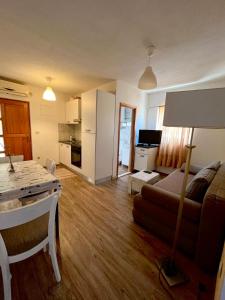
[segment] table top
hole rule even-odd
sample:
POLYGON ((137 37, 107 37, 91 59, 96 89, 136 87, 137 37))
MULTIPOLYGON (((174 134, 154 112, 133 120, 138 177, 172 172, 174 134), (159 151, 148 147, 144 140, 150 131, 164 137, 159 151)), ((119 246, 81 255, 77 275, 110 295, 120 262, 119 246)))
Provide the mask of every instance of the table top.
POLYGON ((159 173, 153 172, 150 173, 150 174, 143 171, 139 171, 141 172, 138 172, 129 176, 130 178, 139 180, 146 182, 148 182, 153 179, 155 179, 159 177, 159 173))
POLYGON ((61 189, 61 185, 59 180, 38 163, 35 161, 31 160, 29 161, 25 161, 17 162, 13 163, 15 173, 9 173, 9 163, 0 164, 0 201, 11 200, 11 199, 20 198, 37 193, 55 189, 61 189))

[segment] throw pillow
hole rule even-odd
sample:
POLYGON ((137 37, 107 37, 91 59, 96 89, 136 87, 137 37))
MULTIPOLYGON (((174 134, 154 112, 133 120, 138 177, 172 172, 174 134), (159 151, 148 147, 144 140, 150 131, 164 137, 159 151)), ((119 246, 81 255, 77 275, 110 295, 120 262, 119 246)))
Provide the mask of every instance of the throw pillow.
POLYGON ((201 170, 193 177, 193 178, 189 184, 187 185, 185 197, 186 197, 195 201, 202 203, 204 196, 206 192, 216 173, 216 171, 211 169, 207 169, 205 168, 201 170))

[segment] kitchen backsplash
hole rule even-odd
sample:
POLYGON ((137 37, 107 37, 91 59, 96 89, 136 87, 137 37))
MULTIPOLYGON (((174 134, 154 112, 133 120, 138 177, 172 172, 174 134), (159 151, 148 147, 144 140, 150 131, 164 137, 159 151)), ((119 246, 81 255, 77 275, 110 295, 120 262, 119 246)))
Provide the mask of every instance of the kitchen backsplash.
POLYGON ((81 139, 81 124, 58 124, 59 141, 68 141, 70 138, 71 135, 73 139, 74 137, 75 139, 80 141, 81 139))

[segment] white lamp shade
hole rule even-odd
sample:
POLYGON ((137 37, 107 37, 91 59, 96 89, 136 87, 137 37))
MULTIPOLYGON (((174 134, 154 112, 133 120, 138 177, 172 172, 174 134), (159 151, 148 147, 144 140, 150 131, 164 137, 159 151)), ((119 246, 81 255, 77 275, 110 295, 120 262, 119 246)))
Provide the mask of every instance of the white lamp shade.
POLYGON ((42 97, 44 100, 51 101, 56 101, 56 96, 53 90, 49 85, 45 90, 42 97))
POLYGON ((139 80, 138 87, 139 89, 146 90, 152 89, 156 87, 157 85, 157 80, 155 75, 152 70, 152 68, 151 66, 147 66, 143 74, 139 80))
POLYGON ((163 125, 170 127, 174 127, 215 128, 225 128, 225 88, 217 88, 219 89, 196 90, 192 91, 176 92, 167 93, 166 97, 166 101, 164 118, 163 125))

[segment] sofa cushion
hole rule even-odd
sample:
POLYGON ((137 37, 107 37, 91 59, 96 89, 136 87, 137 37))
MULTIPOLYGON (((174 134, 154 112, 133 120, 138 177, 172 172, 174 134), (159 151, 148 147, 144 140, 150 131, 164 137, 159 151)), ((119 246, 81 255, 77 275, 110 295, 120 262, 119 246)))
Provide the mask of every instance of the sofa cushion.
MULTIPOLYGON (((184 172, 181 172, 180 169, 178 169, 176 170, 167 176, 163 179, 154 184, 154 186, 156 186, 168 191, 178 194, 182 193, 181 192, 184 175, 184 172)), ((190 182, 194 176, 195 175, 189 174, 188 177, 188 182, 190 182)))
POLYGON ((201 203, 202 203, 204 196, 206 192, 216 173, 216 171, 212 169, 208 168, 204 168, 194 176, 194 178, 189 182, 187 186, 186 191, 185 197, 201 203))

